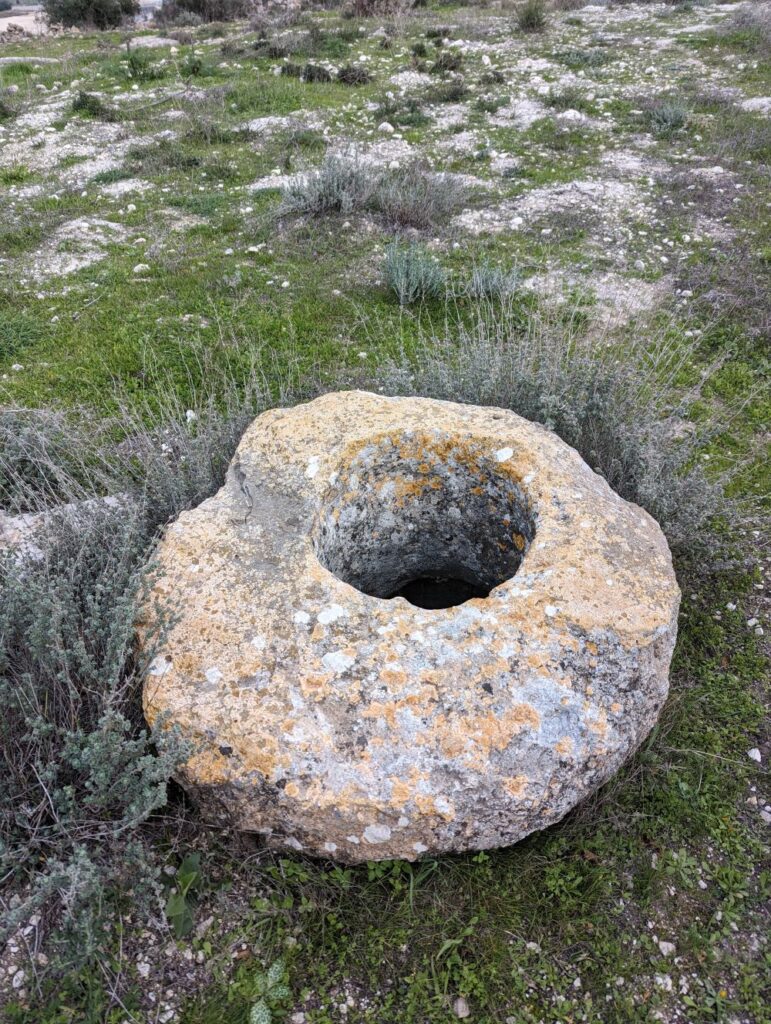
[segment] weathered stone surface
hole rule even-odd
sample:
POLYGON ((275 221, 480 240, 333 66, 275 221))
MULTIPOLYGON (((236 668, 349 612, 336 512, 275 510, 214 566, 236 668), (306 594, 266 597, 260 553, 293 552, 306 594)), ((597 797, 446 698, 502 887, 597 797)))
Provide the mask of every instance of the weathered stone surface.
POLYGON ((649 732, 666 697, 679 597, 666 540, 648 513, 622 500, 557 436, 506 411, 348 391, 260 416, 244 435, 222 491, 172 524, 158 548, 163 573, 153 597, 174 602, 179 616, 144 686, 147 719, 177 724, 198 746, 179 777, 210 819, 263 833, 268 843, 352 862, 502 846, 550 825, 615 772, 649 732), (459 579, 456 601, 470 592, 484 594, 453 607, 419 608, 394 592, 432 601, 443 585, 410 583, 421 576, 459 579))

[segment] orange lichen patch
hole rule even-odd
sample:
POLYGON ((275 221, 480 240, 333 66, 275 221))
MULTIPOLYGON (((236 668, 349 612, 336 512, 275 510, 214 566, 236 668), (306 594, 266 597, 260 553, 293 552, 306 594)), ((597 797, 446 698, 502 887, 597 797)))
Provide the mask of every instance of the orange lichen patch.
POLYGON ((411 797, 412 793, 412 787, 402 780, 393 778, 388 779, 391 783, 391 801, 392 805, 398 808, 404 807, 411 797))
POLYGON ((201 785, 216 785, 225 783, 231 777, 231 767, 228 759, 212 749, 207 749, 195 754, 186 762, 183 770, 188 777, 195 778, 201 785))
POLYGON ((431 815, 440 817, 446 821, 450 821, 454 820, 455 814, 454 807, 449 801, 445 803, 441 798, 430 795, 417 793, 414 798, 414 802, 418 810, 425 815, 431 815))
POLYGON ((370 705, 361 712, 363 718, 370 719, 378 719, 383 718, 391 729, 396 729, 396 713, 402 706, 401 702, 392 702, 371 702, 370 705))
POLYGON ((608 729, 607 716, 604 710, 600 709, 595 720, 589 720, 589 727, 591 731, 604 738, 606 737, 608 729))
POLYGON ((555 745, 555 751, 562 756, 570 756, 573 752, 574 744, 572 738, 566 736, 559 740, 555 745))
POLYGON ((380 673, 380 681, 392 690, 403 688, 410 681, 407 673, 403 670, 390 667, 385 667, 380 673))
POLYGON ((303 694, 307 699, 320 700, 329 693, 330 688, 329 684, 332 677, 329 673, 320 673, 318 674, 308 674, 300 678, 300 687, 303 694))
POLYGON ((615 714, 619 714, 623 708, 622 704, 618 702, 613 702, 610 707, 611 712, 615 714))
POLYGON ((526 545, 526 541, 524 536, 520 533, 515 533, 513 536, 513 540, 516 547, 519 551, 523 551, 526 545))
POLYGON ((510 777, 503 780, 503 787, 510 795, 516 798, 522 797, 527 787, 529 780, 526 775, 519 775, 514 777, 510 777))
POLYGON ((300 793, 300 789, 298 785, 294 782, 288 782, 284 788, 284 793, 287 797, 294 798, 298 797, 300 793))

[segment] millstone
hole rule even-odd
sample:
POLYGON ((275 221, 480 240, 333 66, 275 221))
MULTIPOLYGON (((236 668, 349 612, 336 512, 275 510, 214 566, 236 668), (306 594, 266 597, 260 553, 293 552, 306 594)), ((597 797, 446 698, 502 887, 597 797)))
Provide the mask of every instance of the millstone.
POLYGON ((177 615, 144 687, 147 720, 177 726, 195 745, 179 779, 211 821, 263 834, 268 844, 352 863, 503 846, 555 822, 612 775, 649 733, 665 700, 680 597, 664 535, 646 512, 621 498, 554 434, 507 411, 412 398, 387 398, 363 392, 343 392, 261 415, 244 434, 221 491, 171 524, 157 550, 161 573, 151 598, 173 603, 177 615))

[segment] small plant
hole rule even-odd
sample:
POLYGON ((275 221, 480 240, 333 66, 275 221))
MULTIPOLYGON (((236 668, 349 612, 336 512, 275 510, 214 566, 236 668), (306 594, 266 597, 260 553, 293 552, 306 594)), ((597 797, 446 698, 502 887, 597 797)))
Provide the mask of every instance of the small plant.
POLYGON ((411 52, 415 57, 423 59, 428 58, 428 49, 422 41, 418 41, 412 45, 411 52))
POLYGON ((302 77, 303 73, 303 67, 297 63, 287 62, 281 66, 281 75, 298 79, 302 77))
POLYGON ((546 17, 544 4, 543 0, 527 0, 517 9, 517 24, 520 30, 526 33, 534 33, 543 31, 546 25, 546 17))
POLYGON ((446 82, 440 83, 430 89, 424 96, 425 101, 432 104, 453 103, 459 103, 466 99, 469 94, 469 91, 463 79, 459 77, 446 82))
POLYGON ((359 65, 348 64, 340 68, 337 74, 337 80, 343 84, 351 86, 360 86, 368 84, 372 80, 372 76, 367 69, 359 65))
POLYGON ((191 932, 194 924, 190 896, 191 891, 198 886, 200 879, 200 854, 195 853, 186 856, 179 866, 174 877, 174 887, 166 903, 165 912, 177 938, 183 938, 191 932))
POLYGON ((238 998, 250 1005, 248 1020, 248 1024, 278 1024, 278 1020, 283 1018, 282 1011, 292 994, 287 983, 288 972, 284 960, 280 959, 274 962, 266 969, 255 970, 251 967, 243 966, 237 971, 235 979, 229 990, 229 999, 238 998))
POLYGON ((652 107, 648 113, 648 120, 651 128, 654 133, 661 136, 669 136, 685 128, 689 119, 689 111, 683 104, 675 100, 664 100, 652 107))
POLYGON ((413 96, 398 97, 385 97, 374 111, 374 120, 378 123, 385 121, 401 127, 419 127, 428 124, 430 119, 422 110, 420 102, 413 96))
POLYGON ((315 215, 341 214, 345 216, 367 209, 378 184, 378 176, 375 170, 365 165, 356 157, 346 154, 328 154, 318 168, 289 185, 284 191, 280 209, 281 213, 315 215))
POLYGON ((100 97, 95 94, 79 91, 72 103, 72 111, 83 115, 89 117, 109 122, 117 120, 117 113, 103 102, 100 97))
POLYGON ((560 111, 564 111, 570 109, 580 111, 586 111, 590 106, 589 102, 584 97, 580 89, 574 86, 567 86, 562 88, 559 92, 552 92, 546 99, 546 105, 553 109, 560 111))
POLYGON ((445 221, 462 207, 467 195, 466 188, 459 179, 451 175, 431 173, 419 163, 415 162, 404 167, 389 171, 381 176, 372 199, 373 208, 380 213, 389 225, 396 228, 406 228, 427 229, 445 221))
POLYGON ((316 83, 327 83, 332 81, 332 74, 328 69, 320 65, 309 63, 303 68, 302 77, 305 82, 316 83))
POLYGON ((144 50, 131 50, 123 62, 126 76, 133 81, 144 82, 157 80, 165 77, 165 69, 158 64, 153 62, 148 52, 144 50))
POLYGON ((386 287, 393 292, 401 306, 407 306, 416 302, 441 298, 446 292, 446 274, 438 262, 421 247, 413 245, 407 247, 394 243, 388 247, 383 268, 386 287))
POLYGON ((211 68, 204 62, 202 58, 194 53, 190 52, 185 55, 179 66, 180 74, 184 77, 203 77, 211 74, 211 68))
POLYGON ((470 277, 461 291, 466 297, 477 300, 481 299, 498 300, 511 296, 518 290, 520 283, 520 276, 516 270, 506 270, 486 264, 480 264, 473 267, 470 277))
POLYGON ((557 54, 555 57, 568 67, 575 70, 586 68, 600 67, 607 63, 610 59, 610 55, 607 51, 600 49, 570 49, 557 54))
POLYGON ((442 50, 430 68, 430 72, 434 74, 443 74, 460 71, 463 65, 463 57, 461 53, 447 50, 442 50))

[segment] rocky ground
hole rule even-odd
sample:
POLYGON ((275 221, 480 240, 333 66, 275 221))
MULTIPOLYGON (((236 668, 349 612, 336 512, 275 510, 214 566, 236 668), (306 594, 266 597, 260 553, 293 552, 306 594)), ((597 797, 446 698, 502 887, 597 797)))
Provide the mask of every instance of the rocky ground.
MULTIPOLYGON (((523 301, 563 310, 592 332, 665 331, 703 339, 704 358, 724 360, 715 401, 746 395, 748 417, 716 461, 764 451, 767 408, 756 401, 767 366, 771 7, 766 2, 592 5, 550 12, 544 32, 519 32, 511 8, 446 6, 388 19, 346 19, 325 10, 265 25, 228 25, 166 33, 74 35, 0 42, 0 401, 7 405, 81 404, 107 412, 116 380, 127 393, 145 397, 171 378, 184 399, 195 360, 267 352, 278 373, 368 368, 409 340, 418 313, 399 307, 385 285, 384 254, 394 238, 417 244, 461 284, 474 266, 517 275, 523 301), (410 171, 416 195, 390 203, 391 215, 366 203, 328 217, 293 212, 290 200, 324 161, 374 176, 410 171)), ((209 856, 192 935, 177 942, 162 912, 164 896, 139 925, 130 908, 115 923, 116 946, 105 969, 53 998, 44 1018, 23 1016, 35 982, 26 957, 39 923, 32 919, 8 945, 0 962, 0 991, 18 1020, 242 1021, 263 971, 284 952, 294 1000, 276 1009, 275 1019, 294 1022, 472 1020, 513 1024, 542 1021, 727 1021, 754 1024, 769 1020, 763 844, 771 813, 763 791, 769 750, 757 737, 757 713, 743 703, 762 675, 755 645, 762 640, 762 566, 739 594, 685 598, 685 617, 704 639, 699 671, 715 688, 698 713, 720 719, 712 754, 688 760, 697 739, 685 726, 656 762, 661 796, 630 780, 593 825, 468 863, 409 867, 396 862, 361 872, 286 860, 267 863, 251 845, 236 856, 182 824, 177 838, 209 856), (720 773, 736 776, 728 798, 720 787, 720 773), (83 989, 100 992, 86 1016, 83 989)), ((756 496, 768 485, 755 464, 741 485, 756 496)))

